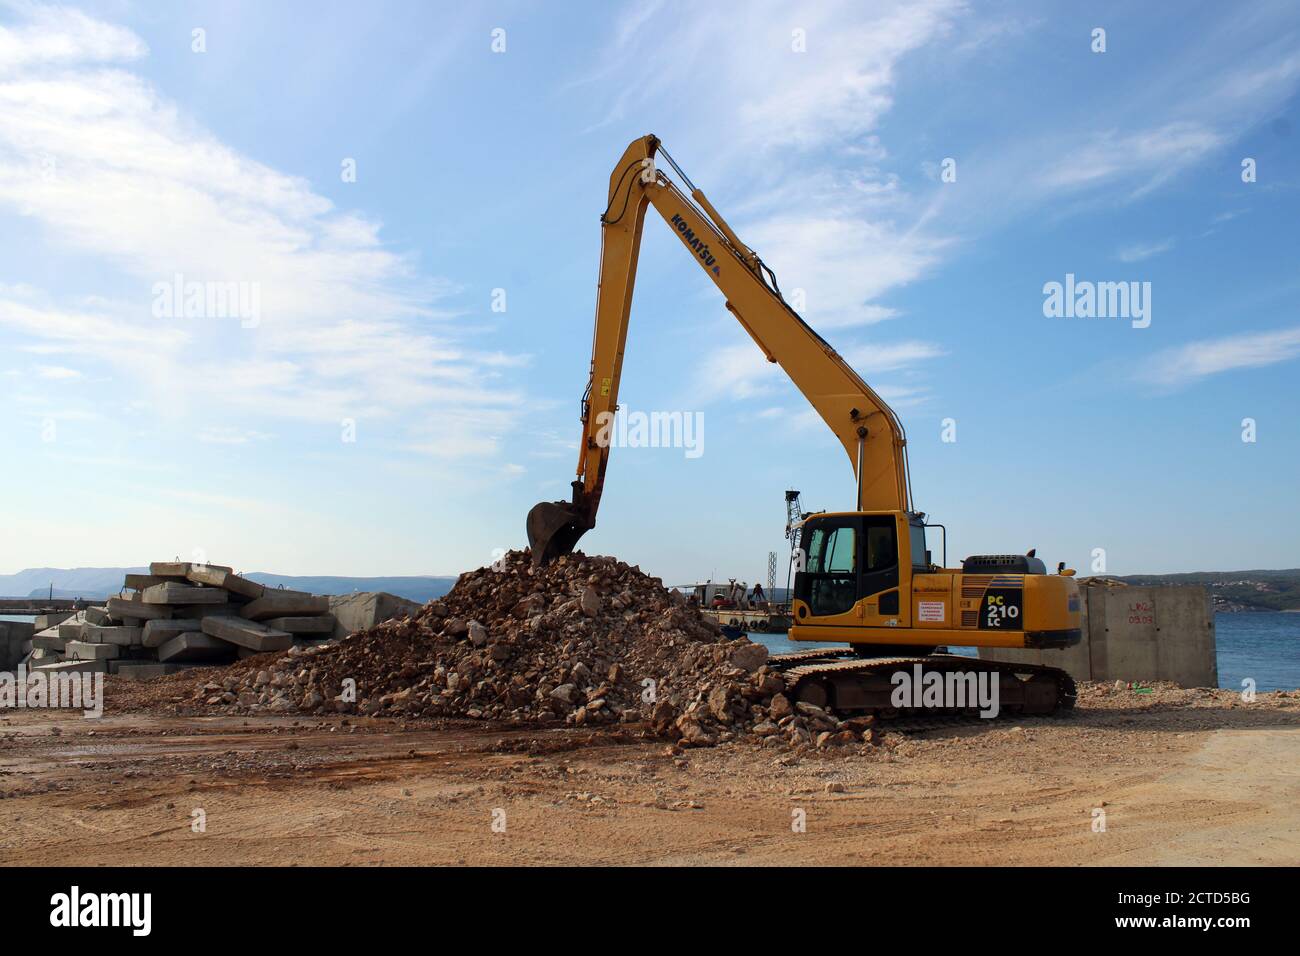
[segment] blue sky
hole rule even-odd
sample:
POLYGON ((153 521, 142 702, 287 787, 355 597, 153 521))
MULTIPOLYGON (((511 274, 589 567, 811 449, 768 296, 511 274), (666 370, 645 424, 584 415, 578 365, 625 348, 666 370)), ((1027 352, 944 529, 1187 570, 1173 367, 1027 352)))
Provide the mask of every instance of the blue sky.
MULTIPOLYGON (((790 290, 803 290, 805 316, 897 409, 908 429, 915 503, 949 528, 949 557, 1029 549, 1087 572, 1099 547, 1111 573, 1297 566, 1300 153, 1300 15, 1287 3, 1145 5, 1045 3, 323 3, 97 3, 60 7, 0 0, 0 410, 5 424, 0 573, 31 566, 132 565, 176 555, 280 573, 457 573, 523 542, 523 516, 535 500, 566 496, 577 457, 578 401, 585 382, 608 171, 631 139, 653 131, 790 290), (1078 280, 1150 283, 1150 323, 1044 315, 1044 284, 1078 280), (176 277, 258 289, 258 319, 158 316, 156 287, 176 277)), ((679 242, 648 219, 620 398, 632 409, 704 413, 703 455, 662 448, 615 448, 598 526, 583 542, 589 552, 615 554, 675 583, 709 576, 763 578, 768 551, 784 552, 782 492, 795 486, 810 509, 849 507, 853 473, 839 445, 773 365, 768 367, 679 242)))

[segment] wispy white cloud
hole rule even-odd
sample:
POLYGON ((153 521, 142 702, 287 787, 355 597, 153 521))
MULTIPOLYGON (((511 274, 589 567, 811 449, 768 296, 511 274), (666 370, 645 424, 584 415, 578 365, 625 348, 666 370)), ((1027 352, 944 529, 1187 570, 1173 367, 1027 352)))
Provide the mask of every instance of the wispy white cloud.
MULTIPOLYGON (((696 375, 695 392, 707 402, 726 398, 748 400, 793 389, 780 367, 768 362, 760 351, 747 339, 712 351, 704 360, 696 375)), ((874 376, 909 369, 946 354, 937 344, 915 340, 872 344, 858 343, 842 352, 842 357, 856 372, 868 379, 879 394, 887 400, 887 392, 902 398, 915 399, 919 393, 917 388, 901 389, 897 386, 875 385, 874 376)), ((777 414, 770 409, 758 414, 777 414)))
POLYGON ((230 445, 241 445, 266 440, 272 437, 269 433, 263 432, 253 429, 246 429, 230 426, 209 426, 201 429, 197 435, 199 442, 207 444, 230 445))
POLYGON ((1070 151, 1047 164, 1037 183, 1049 191, 1074 189, 1136 174, 1147 177, 1140 190, 1147 191, 1224 143, 1224 136, 1198 121, 1171 122, 1155 128, 1126 133, 1111 129, 1088 135, 1082 143, 1075 143, 1070 151))
POLYGON ((1242 333, 1218 338, 1195 341, 1157 354, 1147 368, 1139 374, 1142 379, 1164 387, 1177 387, 1193 383, 1209 376, 1230 371, 1263 367, 1294 359, 1300 355, 1300 326, 1270 331, 1242 333))
POLYGON ((80 372, 74 369, 61 366, 42 365, 37 367, 37 373, 39 377, 47 380, 58 381, 63 381, 74 380, 82 377, 80 372))
MULTIPOLYGON (((107 367, 119 389, 149 399, 165 394, 167 415, 253 414, 322 422, 350 418, 494 417, 504 432, 511 424, 504 412, 523 401, 518 388, 501 386, 510 371, 526 365, 529 357, 463 343, 447 319, 455 316, 456 283, 421 271, 413 259, 383 243, 380 222, 336 207, 301 177, 287 175, 228 146, 125 66, 148 54, 145 43, 129 31, 64 8, 21 3, 13 7, 18 22, 0 29, 0 211, 37 222, 51 246, 102 262, 140 290, 137 297, 76 297, 76 289, 53 296, 32 288, 0 288, 0 327, 17 336, 17 346, 40 354, 76 355, 107 367), (259 291, 259 320, 158 318, 153 311, 156 285, 177 282, 245 283, 259 291)), ((491 451, 494 443, 455 447, 491 451)))
POLYGON ((22 18, 22 22, 8 26, 0 23, 0 73, 41 64, 97 63, 137 59, 148 52, 145 43, 129 30, 96 20, 78 11, 61 7, 50 7, 27 2, 12 2, 5 5, 22 18))
POLYGON ((1171 237, 1161 240, 1129 243, 1117 250, 1116 256, 1121 262, 1132 263, 1146 260, 1174 248, 1175 240, 1171 237))

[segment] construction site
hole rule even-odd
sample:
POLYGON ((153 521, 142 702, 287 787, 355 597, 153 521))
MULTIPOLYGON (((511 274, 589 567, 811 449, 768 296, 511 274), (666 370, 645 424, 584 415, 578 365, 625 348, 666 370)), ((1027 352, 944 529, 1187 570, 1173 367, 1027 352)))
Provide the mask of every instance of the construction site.
POLYGON ((743 241, 652 135, 633 140, 611 173, 591 359, 571 499, 537 503, 524 521, 528 545, 460 576, 446 596, 418 604, 382 592, 330 596, 261 584, 222 565, 174 560, 126 574, 115 596, 3 627, 0 696, 0 853, 8 863, 125 864, 837 863, 960 864, 1283 864, 1300 860, 1300 691, 1220 688, 1212 604, 1204 586, 1131 587, 1024 554, 977 554, 949 564, 946 532, 914 504, 907 441, 899 415, 788 304, 770 268, 743 241), (576 545, 594 527, 605 486, 642 222, 651 208, 662 217, 767 359, 780 366, 843 447, 856 488, 851 510, 809 512, 787 491, 787 601, 750 614, 743 584, 674 588, 617 557, 587 556, 576 545), (797 650, 773 654, 754 632, 772 633, 797 650))
MULTIPOLYGON (((865 910, 868 928, 936 946, 929 934, 1031 941, 1161 927, 1209 933, 1288 923, 1285 872, 1300 863, 1300 591, 1294 377, 1300 334, 1290 315, 1298 193, 1286 152, 1300 98, 1300 20, 1282 4, 1253 0, 1249 14, 1202 5, 1173 17, 1128 5, 979 5, 957 0, 720 4, 133 4, 0 3, 0 415, 12 457, 0 480, 0 862, 16 927, 194 940, 196 926, 295 945, 374 945, 382 931, 505 924, 535 940, 564 916, 543 867, 584 882, 583 911, 631 928, 637 891, 586 868, 724 868, 805 911, 805 870, 852 866, 838 895, 865 910)), ((807 947, 813 920, 765 918, 807 947)))
POLYGON ((501 564, 465 574, 446 597, 419 607, 367 596, 358 629, 337 638, 282 614, 290 605, 304 621, 321 622, 331 602, 261 593, 225 570, 158 564, 152 570, 204 584, 141 580, 142 600, 123 597, 69 625, 58 662, 33 662, 34 673, 103 675, 102 716, 89 720, 76 710, 9 706, 0 714, 0 855, 11 864, 77 865, 436 864, 1021 864, 1289 864, 1297 858, 1296 749, 1300 742, 1300 692, 1241 693, 1176 680, 1206 639, 1190 631, 1186 602, 1158 606, 1159 640, 1112 629, 1110 657, 1125 647, 1131 661, 1095 680, 1080 659, 1066 664, 1080 676, 1070 710, 1034 715, 1012 700, 994 720, 888 706, 839 711, 800 700, 795 666, 745 638, 730 639, 662 583, 613 558, 567 555, 537 568, 527 552, 512 552, 501 564), (154 648, 127 640, 156 621, 180 633, 154 648), (155 670, 201 648, 204 659, 167 674, 155 670), (188 603, 168 606, 144 599, 159 587, 188 603), (251 633, 274 647, 250 649, 251 633), (201 604, 189 587, 213 591, 201 604), (221 605, 224 613, 181 617, 221 605), (142 604, 157 614, 138 625, 142 604), (1169 672, 1149 669, 1157 655, 1169 672))

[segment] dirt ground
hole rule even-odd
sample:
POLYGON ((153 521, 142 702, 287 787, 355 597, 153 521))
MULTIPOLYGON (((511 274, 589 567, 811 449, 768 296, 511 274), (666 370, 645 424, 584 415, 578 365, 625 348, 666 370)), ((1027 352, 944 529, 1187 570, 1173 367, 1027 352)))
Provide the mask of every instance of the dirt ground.
POLYGON ((111 677, 106 691, 111 707, 99 721, 68 711, 0 711, 0 863, 11 865, 321 864, 960 864, 1300 864, 1300 694, 1266 694, 1247 704, 1232 692, 1159 688, 1149 693, 1087 684, 1069 717, 971 722, 918 733, 886 732, 883 744, 816 752, 735 745, 680 751, 627 730, 432 728, 364 718, 188 717, 119 708, 134 693, 111 677))

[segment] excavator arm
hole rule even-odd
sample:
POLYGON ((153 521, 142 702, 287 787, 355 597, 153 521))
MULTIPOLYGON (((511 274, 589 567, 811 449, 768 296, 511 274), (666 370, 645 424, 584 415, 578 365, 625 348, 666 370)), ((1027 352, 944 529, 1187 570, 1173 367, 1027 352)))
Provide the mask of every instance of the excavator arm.
POLYGON ((608 206, 602 217, 602 251, 589 379, 582 403, 582 434, 572 502, 542 502, 529 511, 527 531, 534 562, 539 564, 572 551, 581 535, 594 526, 610 455, 610 424, 617 409, 622 363, 646 207, 653 207, 726 298, 726 306, 770 362, 778 363, 845 447, 857 480, 857 510, 911 511, 904 430, 895 413, 784 300, 771 270, 737 236, 700 190, 696 189, 652 134, 632 142, 611 174, 608 206), (690 191, 689 196, 654 164, 656 153, 663 155, 690 191))

